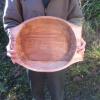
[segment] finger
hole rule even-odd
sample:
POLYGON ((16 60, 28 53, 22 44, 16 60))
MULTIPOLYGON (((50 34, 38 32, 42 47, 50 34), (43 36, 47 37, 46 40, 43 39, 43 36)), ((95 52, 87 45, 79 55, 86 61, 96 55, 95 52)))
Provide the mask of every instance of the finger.
POLYGON ((11 57, 11 55, 8 51, 7 53, 7 56, 10 57, 11 57))
POLYGON ((7 56, 8 56, 13 59, 16 59, 17 57, 16 53, 14 52, 16 51, 11 51, 11 50, 7 52, 7 56))
POLYGON ((78 47, 77 50, 78 51, 80 51, 85 50, 85 46, 80 46, 82 47, 78 47))
POLYGON ((77 50, 78 53, 85 52, 85 49, 86 48, 77 50))
POLYGON ((86 45, 86 43, 82 37, 82 43, 85 47, 86 45))
POLYGON ((17 56, 11 56, 11 59, 14 64, 17 63, 17 56))
POLYGON ((16 56, 16 52, 12 50, 8 50, 7 53, 8 56, 13 57, 11 56, 16 56))
POLYGON ((8 53, 12 54, 16 54, 16 51, 14 50, 7 50, 8 53))
POLYGON ((16 61, 15 59, 17 58, 11 55, 11 54, 7 52, 7 56, 11 58, 12 61, 15 65, 16 61))
POLYGON ((14 58, 11 59, 14 64, 20 64, 22 61, 20 59, 16 58, 12 59, 14 58))
POLYGON ((7 50, 14 50, 15 48, 15 41, 14 41, 10 39, 8 45, 6 47, 7 50))
POLYGON ((11 50, 10 47, 9 43, 6 47, 7 52, 9 50, 11 50))
POLYGON ((78 42, 77 47, 78 50, 84 49, 86 45, 86 43, 82 38, 81 40, 81 44, 80 41, 78 42))
POLYGON ((10 55, 10 57, 11 59, 16 60, 18 58, 15 56, 10 55))
POLYGON ((85 49, 77 51, 77 53, 83 56, 85 52, 85 49))
POLYGON ((13 59, 16 59, 17 58, 16 55, 14 55, 10 53, 7 52, 7 56, 13 59))
POLYGON ((15 63, 16 65, 16 61, 15 60, 11 58, 11 59, 14 65, 15 63))

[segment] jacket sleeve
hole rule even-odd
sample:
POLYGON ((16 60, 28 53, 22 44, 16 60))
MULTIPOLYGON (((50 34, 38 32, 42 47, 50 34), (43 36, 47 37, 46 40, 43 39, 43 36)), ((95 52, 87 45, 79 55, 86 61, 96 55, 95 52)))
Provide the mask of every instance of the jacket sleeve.
POLYGON ((8 31, 9 29, 18 25, 22 22, 23 18, 22 20, 22 16, 19 2, 17 1, 19 0, 6 0, 5 5, 3 17, 3 23, 5 31, 9 34, 8 31))
POLYGON ((82 11, 79 4, 79 0, 70 0, 69 8, 68 15, 68 20, 67 18, 68 21, 77 25, 82 25, 83 19, 84 19, 83 16, 82 11))

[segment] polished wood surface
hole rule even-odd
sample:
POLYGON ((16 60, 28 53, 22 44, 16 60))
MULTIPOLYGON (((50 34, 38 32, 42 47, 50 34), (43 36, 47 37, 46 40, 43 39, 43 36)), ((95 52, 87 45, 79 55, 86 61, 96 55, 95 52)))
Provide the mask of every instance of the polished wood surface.
POLYGON ((76 36, 72 29, 67 22, 59 18, 48 16, 41 16, 43 17, 38 17, 28 20, 24 22, 13 30, 13 31, 18 32, 18 35, 16 41, 16 49, 19 60, 20 58, 20 63, 17 63, 27 68, 35 71, 44 72, 52 72, 61 70, 68 67, 70 65, 75 62, 80 61, 82 60, 82 56, 80 55, 77 56, 76 51, 76 36))

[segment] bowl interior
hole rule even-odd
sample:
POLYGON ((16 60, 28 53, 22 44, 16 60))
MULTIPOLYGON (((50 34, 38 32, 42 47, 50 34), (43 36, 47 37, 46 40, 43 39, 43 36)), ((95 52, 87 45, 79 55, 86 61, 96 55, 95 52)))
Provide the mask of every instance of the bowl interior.
POLYGON ((67 61, 67 62, 71 60, 75 52, 76 46, 76 42, 74 34, 72 30, 68 24, 63 21, 56 19, 50 18, 46 18, 46 17, 44 18, 38 18, 34 20, 35 19, 28 20, 30 21, 25 22, 17 38, 16 43, 16 50, 18 55, 23 62, 30 61, 40 61, 44 62, 53 61, 67 61))

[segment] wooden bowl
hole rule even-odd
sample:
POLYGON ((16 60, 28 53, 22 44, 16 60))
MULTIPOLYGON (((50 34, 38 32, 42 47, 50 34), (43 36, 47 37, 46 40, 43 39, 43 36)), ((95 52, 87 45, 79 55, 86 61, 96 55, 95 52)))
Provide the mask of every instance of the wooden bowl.
POLYGON ((19 64, 31 70, 39 72, 52 72, 61 70, 68 67, 71 64, 68 64, 72 61, 74 54, 75 56, 76 48, 76 39, 75 35, 73 31, 66 21, 63 20, 59 18, 47 16, 40 16, 42 17, 38 17, 30 19, 22 23, 19 27, 20 27, 19 30, 18 35, 16 39, 16 50, 18 57, 19 58, 21 62, 19 64))

